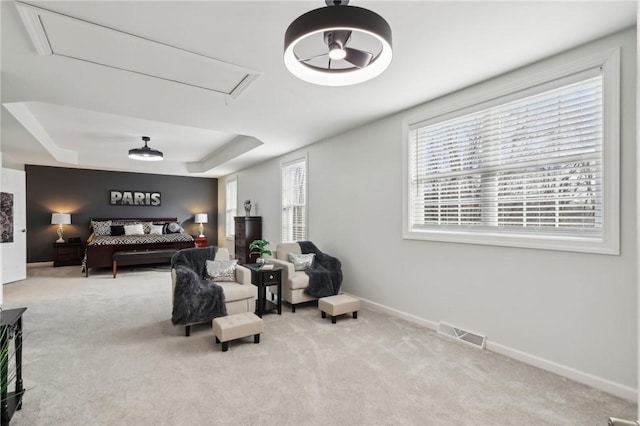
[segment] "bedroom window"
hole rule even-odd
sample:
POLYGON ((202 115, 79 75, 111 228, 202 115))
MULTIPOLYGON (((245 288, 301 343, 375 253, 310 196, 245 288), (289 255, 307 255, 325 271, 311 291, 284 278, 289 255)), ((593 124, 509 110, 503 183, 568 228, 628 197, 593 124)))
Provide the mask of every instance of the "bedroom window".
POLYGON ((408 175, 406 186, 405 238, 618 254, 619 147, 616 77, 618 66, 617 57, 613 60, 492 99, 408 125, 406 158, 408 175))
POLYGON ((307 162, 305 157, 282 165, 282 231, 281 236, 282 242, 288 242, 303 241, 307 239, 307 187, 306 183, 307 173, 307 162))
POLYGON ((226 195, 225 199, 226 213, 226 218, 225 222, 226 230, 226 237, 230 239, 234 238, 235 234, 235 230, 234 217, 237 216, 237 179, 236 178, 226 181, 226 195))

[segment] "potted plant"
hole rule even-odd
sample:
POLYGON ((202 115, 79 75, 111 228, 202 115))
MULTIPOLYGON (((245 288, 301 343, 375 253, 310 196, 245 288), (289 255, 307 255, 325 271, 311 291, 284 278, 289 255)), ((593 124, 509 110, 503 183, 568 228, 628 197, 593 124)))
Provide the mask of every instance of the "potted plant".
POLYGON ((268 248, 269 242, 263 239, 259 239, 251 242, 249 246, 250 254, 258 254, 257 263, 261 264, 265 263, 264 255, 272 255, 272 251, 268 248))

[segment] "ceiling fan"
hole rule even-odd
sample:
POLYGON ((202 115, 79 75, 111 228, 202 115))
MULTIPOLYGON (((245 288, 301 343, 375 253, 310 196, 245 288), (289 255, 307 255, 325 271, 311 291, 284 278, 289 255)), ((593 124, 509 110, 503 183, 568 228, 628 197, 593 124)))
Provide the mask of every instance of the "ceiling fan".
POLYGON ((348 30, 333 30, 324 32, 324 41, 328 48, 328 52, 306 58, 297 58, 301 62, 308 62, 318 58, 328 57, 328 62, 327 69, 331 70, 332 61, 343 60, 359 68, 363 68, 369 65, 375 54, 362 50, 346 47, 351 38, 352 31, 348 30))
POLYGON ((377 14, 367 9, 350 6, 346 0, 325 0, 327 7, 313 10, 304 14, 291 23, 285 34, 285 65, 297 77, 315 84, 337 86, 360 83, 376 76, 386 69, 391 61, 391 30, 387 22, 377 14))
POLYGON ((163 160, 163 154, 162 152, 149 147, 147 145, 151 138, 147 136, 141 136, 144 143, 144 147, 129 150, 128 156, 130 159, 146 161, 159 161, 163 160))

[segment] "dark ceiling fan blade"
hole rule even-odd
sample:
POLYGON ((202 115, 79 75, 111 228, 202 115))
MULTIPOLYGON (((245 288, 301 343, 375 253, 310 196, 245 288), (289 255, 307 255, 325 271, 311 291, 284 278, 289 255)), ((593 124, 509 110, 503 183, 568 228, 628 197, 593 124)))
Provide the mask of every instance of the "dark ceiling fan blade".
POLYGON ((300 62, 307 62, 321 57, 328 56, 328 53, 323 53, 321 54, 305 58, 298 58, 297 60, 300 62))
POLYGON ((352 31, 348 30, 334 30, 330 32, 331 36, 328 41, 326 40, 328 45, 335 42, 340 44, 341 47, 344 48, 351 37, 352 31))
POLYGON ((364 68, 369 65, 374 55, 368 52, 356 49, 350 48, 345 48, 346 54, 344 60, 354 65, 359 68, 364 68))

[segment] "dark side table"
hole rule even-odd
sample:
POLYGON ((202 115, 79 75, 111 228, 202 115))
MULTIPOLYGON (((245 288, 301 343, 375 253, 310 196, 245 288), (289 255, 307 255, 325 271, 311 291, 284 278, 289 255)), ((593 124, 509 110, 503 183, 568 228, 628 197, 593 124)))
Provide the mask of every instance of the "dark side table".
POLYGON ((0 405, 0 420, 2 426, 8 425, 15 411, 22 409, 22 398, 24 391, 22 377, 22 316, 27 308, 17 308, 13 309, 2 310, 0 317, 0 350, 2 354, 0 361, 0 378, 1 382, 0 405), (15 392, 8 392, 9 382, 9 361, 10 359, 9 348, 10 339, 14 339, 15 355, 15 392))
POLYGON ((274 266, 273 269, 260 269, 261 265, 255 264, 244 264, 244 266, 251 270, 251 282, 258 287, 258 296, 256 308, 256 314, 261 318, 263 313, 276 309, 278 314, 281 315, 282 309, 281 298, 282 300, 281 275, 281 267, 274 266), (274 303, 266 299, 266 287, 276 285, 278 294, 277 303, 274 303))
POLYGON ((207 247, 208 245, 208 237, 204 236, 205 237, 193 236, 196 246, 201 248, 203 247, 207 247))
POLYGON ((84 245, 80 242, 66 242, 64 243, 53 243, 54 251, 54 261, 53 266, 56 267, 62 266, 81 265, 84 254, 84 245))

